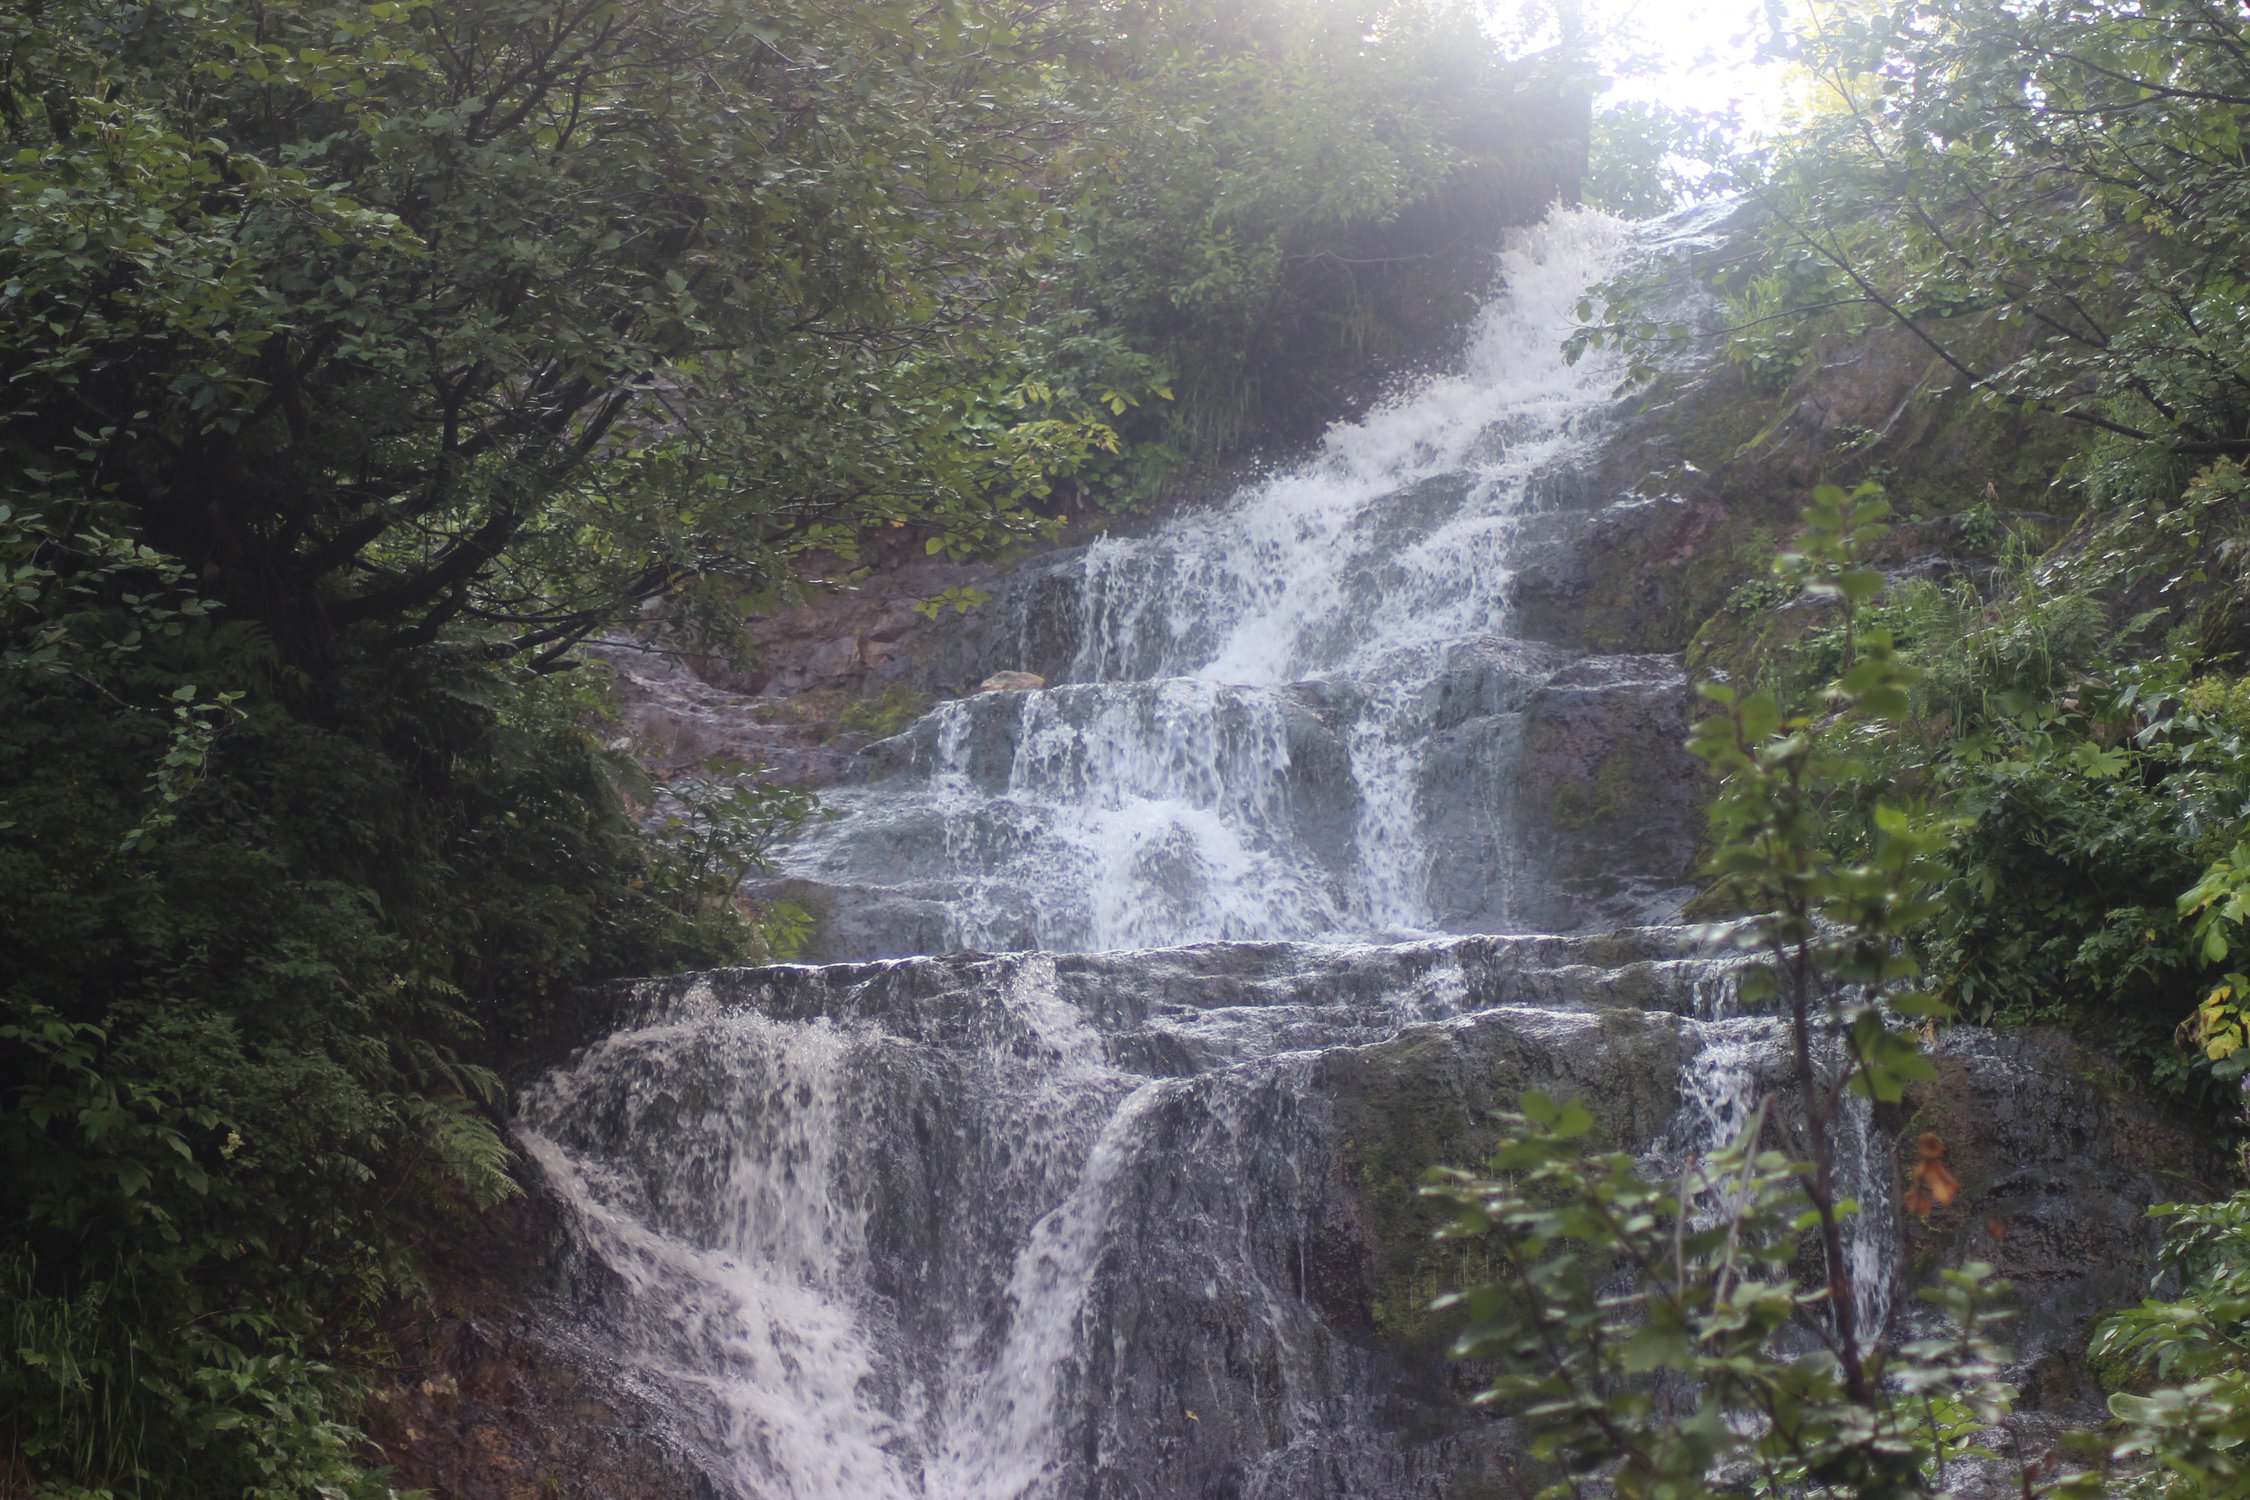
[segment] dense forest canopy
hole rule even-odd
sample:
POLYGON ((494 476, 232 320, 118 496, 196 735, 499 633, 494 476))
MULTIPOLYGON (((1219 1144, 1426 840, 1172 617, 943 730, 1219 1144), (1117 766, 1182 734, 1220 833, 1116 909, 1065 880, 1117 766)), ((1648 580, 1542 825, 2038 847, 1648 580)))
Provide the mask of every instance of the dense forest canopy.
POLYGON ((1797 41, 1796 60, 1815 77, 1815 119, 1758 165, 1753 190, 1808 252, 1821 286, 1788 289, 1801 303, 1825 299, 1903 320, 1966 380, 2064 419, 2190 457, 2250 453, 2241 348, 2242 113, 2250 92, 2238 10, 2186 0, 2128 7, 1932 5, 1836 16, 1797 41), (1970 334, 1986 320, 2024 337, 1981 347, 1970 334))
MULTIPOLYGON (((2051 1015, 2080 1005, 2106 1011, 2161 1074, 2177 1067, 2170 1035, 2206 958, 2174 917, 2176 899, 2231 848, 2245 808, 2232 680, 2247 645, 2237 547, 2250 428, 2241 121, 2250 75, 2239 8, 2167 0, 2135 6, 1922 4, 1887 10, 1820 11, 1789 43, 1809 106, 1802 126, 1725 169, 1764 227, 1724 277, 1734 304, 1726 351, 1762 389, 1787 390, 1856 333, 1879 327, 1910 339, 1946 383, 1994 410, 2026 414, 2066 442, 2039 503, 2075 516, 2067 533, 2024 525, 2008 544, 2020 574, 1989 590, 1911 589, 1889 607, 1902 639, 1928 653, 1913 748, 1885 774, 1907 775, 1943 808, 1973 814, 1957 884, 1934 929, 1949 995, 1978 1017, 2051 1015)), ((1649 358, 1671 334, 1629 314, 1606 329, 1649 358)), ((1991 496, 1956 494, 1946 506, 1989 518, 1991 496)), ((1809 679, 1825 659, 1816 653, 1779 666, 1809 679)), ((2216 1057, 2222 1081, 2241 1066, 2216 1057)))
MULTIPOLYGON (((415 1231, 513 1192, 488 1051, 572 985, 786 952, 793 928, 734 889, 801 796, 751 787, 675 838, 636 823, 625 796, 655 794, 599 737, 604 698, 583 646, 653 612, 681 639, 725 650, 745 619, 889 547, 981 557, 1162 496, 1179 477, 1314 430, 1380 367, 1434 348, 1483 292, 1495 233, 1577 182, 1601 38, 1568 9, 1503 37, 1450 0, 807 1, 779 0, 37 0, 0 23, 0 1491, 59 1496, 389 1495, 357 1427, 383 1312, 416 1288, 415 1231)), ((2231 1130, 2250 1044, 2250 869, 2240 550, 2250 449, 2249 19, 2227 0, 1912 0, 1780 16, 1767 45, 1795 71, 1804 108, 1749 148, 1717 122, 1642 102, 1595 115, 1586 193, 1630 214, 1721 190, 1745 201, 1720 345, 1755 390, 1784 395, 1852 335, 1898 328, 1982 400, 2072 432, 2051 531, 1956 496, 1959 522, 2001 536, 1994 583, 1874 595, 1875 502, 1829 493, 1787 575, 1844 614, 1775 613, 1753 583, 1696 644, 1705 663, 1761 667, 1774 695, 1701 735, 1723 798, 1713 901, 1864 937, 1821 960, 1851 983, 1899 983, 1906 951, 1932 978, 1917 1017, 2108 1020, 2132 1065, 2231 1130), (1779 846, 1815 873, 1761 885, 1779 846)), ((2213 1209, 2180 1261, 2194 1297, 2105 1337, 2209 1383, 2200 1406, 2141 1413, 2127 1457, 2197 1426, 2171 1495, 2234 1493, 2245 1424, 2240 1230, 2213 1209)), ((1622 342, 1657 379, 1676 339, 1623 285, 1584 339, 1622 342)), ((1519 1165, 1580 1191, 1567 1114, 1527 1124, 1519 1165)), ((1860 1370, 1818 1398, 1834 1445, 1860 1443, 1875 1378, 1860 1370)), ((1861 1446, 1857 1473, 1920 1493, 1927 1450, 1861 1446)), ((1873 1022, 1871 1090, 1911 1072, 1873 1022)), ((1973 1284, 1955 1371, 1988 1357, 1973 1284)), ((1460 1191, 1519 1228, 1551 1208, 1460 1191)), ((1758 1205, 1777 1224, 1794 1174, 1774 1168, 1758 1205)))
POLYGON ((991 24, 923 39, 904 11, 751 15, 730 6, 350 6, 52 9, 15 41, 12 304, 34 338, 9 351, 14 389, 38 394, 14 419, 24 449, 70 457, 69 487, 121 507, 233 618, 258 620, 292 660, 322 656, 342 631, 373 624, 404 646, 430 643, 457 620, 496 653, 554 658, 626 602, 730 571, 757 587, 795 548, 909 515, 966 538, 1003 524, 1011 470, 1036 472, 1085 428, 1011 421, 977 434, 964 369, 1020 381, 1009 336, 1053 217, 1034 183, 1044 143, 1024 130, 1041 42, 991 24))

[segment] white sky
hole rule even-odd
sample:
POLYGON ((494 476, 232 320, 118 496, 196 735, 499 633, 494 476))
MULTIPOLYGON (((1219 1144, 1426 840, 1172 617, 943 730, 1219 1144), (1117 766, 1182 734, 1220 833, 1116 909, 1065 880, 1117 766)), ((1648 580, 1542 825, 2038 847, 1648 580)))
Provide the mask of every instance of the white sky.
MULTIPOLYGON (((1602 41, 1598 49, 1616 82, 1604 98, 1613 102, 1641 100, 1719 113, 1731 110, 1754 132, 1776 124, 1785 106, 1785 68, 1777 62, 1760 60, 1756 52, 1768 25, 1764 0, 1580 0, 1587 24, 1602 41)), ((1553 36, 1551 0, 1497 0, 1494 13, 1504 32, 1529 25, 1533 35, 1553 36)))
POLYGON ((1623 44, 1657 69, 1651 74, 1621 77, 1608 98, 1636 99, 1720 112, 1732 105, 1752 128, 1771 123, 1782 105, 1784 67, 1776 61, 1759 61, 1755 48, 1766 27, 1765 7, 1756 0, 1593 0, 1588 18, 1604 30, 1616 29, 1623 44))

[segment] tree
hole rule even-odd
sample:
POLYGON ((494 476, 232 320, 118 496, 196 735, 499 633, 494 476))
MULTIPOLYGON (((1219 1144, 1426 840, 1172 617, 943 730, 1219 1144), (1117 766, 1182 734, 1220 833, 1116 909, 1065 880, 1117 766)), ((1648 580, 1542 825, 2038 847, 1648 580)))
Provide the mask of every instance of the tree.
POLYGON ((2120 1491, 2128 1496, 2183 1500, 2239 1494, 2250 1478, 2243 1447, 2250 1434, 2250 1356, 2244 1338, 2250 1331, 2250 1194, 2238 1194, 2213 1204, 2159 1204, 2149 1212, 2170 1220, 2158 1281, 2168 1293, 2112 1315, 2097 1329, 2091 1352, 2097 1367, 2113 1380, 2130 1379, 2146 1389, 2116 1391, 2108 1404, 2119 1425, 2114 1453, 2128 1465, 2120 1491))
POLYGON ((1029 11, 955 9, 923 28, 903 9, 497 0, 462 3, 47 0, 0 16, 0 718, 0 1471, 57 1495, 385 1494, 358 1454, 353 1413, 390 1301, 414 1293, 413 1229, 513 1190, 478 1045, 572 983, 758 954, 757 925, 735 911, 732 874, 797 801, 753 789, 705 794, 669 848, 634 825, 591 724, 598 696, 554 669, 588 633, 683 585, 773 589, 809 548, 847 554, 866 531, 918 525, 940 546, 999 540, 1040 524, 1026 503, 1107 428, 1068 400, 1025 400, 1015 321, 1052 213, 1016 170, 1045 150, 1029 11))
MULTIPOLYGON (((1713 1496, 1746 1490, 1865 1497, 1939 1494, 1947 1465, 2005 1412, 2013 1394, 2000 1379, 1989 1266, 1953 1267, 1924 1296, 1949 1315, 1950 1333, 1916 1341, 1864 1325, 1845 1223, 1859 1208, 1838 1191, 1839 1125, 1849 1097, 1896 1103, 1906 1082, 1935 1076, 1903 1022, 1943 1015, 1944 1006, 1916 990, 1911 939, 1930 913, 1950 828, 1879 803, 1839 838, 1823 804, 1856 776, 1860 746, 1905 715, 1907 674, 1886 631, 1856 618, 1882 586, 1866 552, 1884 530, 1887 505, 1875 490, 1816 492, 1798 549, 1777 559, 1780 574, 1836 608, 1848 642, 1844 670, 1815 712, 1790 712, 1771 695, 1704 686, 1717 711, 1697 726, 1689 745, 1717 777, 1710 874, 1740 916, 1716 932, 1744 952, 1743 1002, 1775 1004, 1786 1026, 1793 1098, 1759 1101, 1739 1138, 1689 1166, 1678 1184, 1649 1181, 1627 1155, 1589 1151, 1594 1120, 1581 1106, 1528 1096, 1483 1176, 1448 1172, 1432 1190, 1460 1209, 1449 1234, 1485 1240, 1499 1274, 1443 1301, 1467 1312, 1456 1354, 1489 1362, 1496 1375, 1483 1398, 1515 1410, 1533 1431, 1533 1454, 1556 1468, 1546 1495, 1713 1496), (1801 1279, 1795 1267, 1809 1245, 1818 1276, 1801 1279)), ((1911 1192, 1949 1199, 1954 1188, 1933 1141, 1911 1192)))
MULTIPOLYGON (((1130 113, 1136 7, 810 0, 38 0, 0 12, 0 1470, 53 1496, 385 1493, 355 1449, 354 1403, 383 1354, 379 1315, 415 1290, 414 1233, 512 1190, 485 1050, 574 984, 780 953, 799 928, 739 901, 738 881, 808 800, 720 766, 647 829, 628 812, 578 646, 658 598, 673 629, 713 636, 815 571, 850 570, 871 535, 961 555, 1053 530, 1059 481, 1118 462, 1118 419, 1163 394, 1162 350, 1073 303, 1104 221, 1134 209, 1109 183, 1198 170, 1196 130, 1130 113)), ((1327 151, 1296 152, 1307 108, 1253 66, 1163 43, 1166 86, 1227 113, 1226 149, 1279 167, 1236 175, 1326 217, 1304 248, 1323 249, 1436 193, 1442 147, 1415 119, 1374 146, 1352 121, 1322 120, 1327 151)), ((1341 23, 1325 28, 1329 60, 1364 80, 1393 74, 1388 46, 1358 58, 1341 23)), ((1378 8, 1405 38, 1424 25, 1405 4, 1378 8)))
POLYGON ((61 514, 59 538, 98 524, 176 557, 201 592, 235 619, 260 621, 290 661, 319 662, 348 631, 419 646, 457 625, 493 653, 555 665, 593 628, 692 578, 770 589, 808 548, 847 550, 867 529, 913 523, 950 542, 994 540, 1030 527, 1016 503, 1107 436, 1089 409, 1060 420, 989 399, 1021 381, 1012 326, 1054 214, 1040 198, 1039 12, 965 8, 923 27, 907 6, 802 7, 513 0, 118 5, 60 0, 0 20, 0 112, 12 158, 5 171, 5 455, 25 514, 61 514))
POLYGON ((1975 388, 2088 427, 2193 458, 2250 452, 2250 380, 2242 373, 2246 194, 2250 194, 2241 115, 2250 102, 2250 20, 2239 7, 2202 0, 2048 0, 1997 7, 1960 0, 1918 0, 1890 8, 1819 10, 1793 40, 1794 59, 1816 77, 1822 109, 1803 132, 1744 168, 1743 186, 1773 218, 1767 252, 1807 251, 1823 269, 1792 301, 1800 309, 1846 304, 1904 326, 1975 388))
POLYGON ((1208 462, 1255 438, 1296 437, 1336 414, 1341 392, 1369 361, 1420 351, 1461 321, 1488 280, 1501 226, 1532 221, 1555 199, 1568 156, 1583 152, 1582 124, 1554 107, 1575 76, 1546 61, 1509 57, 1474 8, 1447 0, 1328 0, 1299 4, 1159 0, 1115 9, 1115 24, 1072 55, 1071 94, 1083 112, 1088 168, 1075 179, 1074 233, 1055 288, 1065 320, 1160 364, 1177 399, 1143 413, 1132 430, 1186 458, 1208 462))

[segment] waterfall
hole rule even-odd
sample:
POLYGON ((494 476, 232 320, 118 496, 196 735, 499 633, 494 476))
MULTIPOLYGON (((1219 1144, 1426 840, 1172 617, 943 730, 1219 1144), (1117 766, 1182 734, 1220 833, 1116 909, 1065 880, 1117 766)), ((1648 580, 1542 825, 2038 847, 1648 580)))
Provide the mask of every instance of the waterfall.
MULTIPOLYGON (((1663 1149, 1650 1155, 1668 1170, 1739 1141, 1761 1104, 1775 1108, 1785 1131, 1797 1106, 1790 1032, 1784 1019, 1769 1015, 1709 1016, 1693 1026, 1701 1045, 1692 1065, 1681 1074, 1681 1106, 1663 1149)), ((1845 1253, 1854 1295, 1855 1322, 1865 1338, 1880 1334, 1894 1309, 1898 1232, 1894 1162, 1890 1162, 1867 1099, 1846 1091, 1831 1125, 1836 1141, 1834 1169, 1839 1199, 1850 1206, 1843 1216, 1845 1253)), ((1832 1048, 1827 1067, 1844 1067, 1839 1048, 1832 1048)), ((1711 979, 1733 977, 1730 966, 1716 969, 1711 979)), ((1724 1212, 1724 1205, 1711 1204, 1710 1213, 1724 1212)))
POLYGON ((1618 381, 1616 361, 1598 354, 1571 365, 1560 347, 1590 286, 1618 269, 1632 247, 1628 226, 1591 211, 1562 211, 1501 257, 1502 291, 1478 318, 1457 372, 1420 384, 1357 421, 1336 426, 1307 461, 1249 488, 1225 508, 1181 519, 1148 539, 1097 542, 1089 553, 1075 681, 1119 682, 1185 675, 1216 683, 1272 685, 1335 674, 1378 673, 1400 653, 1504 628, 1512 523, 1537 496, 1536 481, 1585 449, 1618 381))
MULTIPOLYGON (((1558 348, 1587 289, 1640 252, 1626 225, 1570 209, 1515 241, 1457 367, 1334 429, 1312 456, 1140 537, 1100 541, 1051 565, 1037 591, 1071 640, 1067 681, 944 703, 870 756, 868 777, 827 794, 832 811, 782 854, 787 876, 821 897, 832 947, 867 961, 721 972, 640 986, 634 1019, 522 1093, 516 1133, 575 1223, 584 1327, 661 1401, 720 1495, 754 1500, 1437 1500, 1507 1450, 1506 1425, 1467 1415, 1423 1311, 1442 1278, 1412 1188, 1430 1160, 1469 1161, 1525 1087, 1588 1097, 1633 1150, 1703 1150, 1740 1118, 1775 1033, 1770 1018, 1728 1018, 1730 970, 1662 928, 1542 936, 1512 915, 1519 883, 1534 878, 1504 777, 1534 695, 1587 692, 1586 657, 1508 634, 1522 539, 1600 449, 1620 372, 1599 354, 1571 366, 1558 348)), ((1671 666, 1632 679, 1676 694, 1671 666)))
MULTIPOLYGON (((1390 1089, 1392 1069, 1481 1076, 1518 1064, 1564 1078, 1608 1050, 1596 976, 1624 972, 1661 1022, 1655 1040, 1680 1039, 1710 961, 1674 958, 1669 933, 1622 939, 1457 939, 1388 946, 1244 944, 1113 955, 985 955, 727 972, 647 985, 640 1016, 523 1094, 518 1139, 572 1212, 594 1265, 586 1315, 673 1407, 684 1436, 732 1494, 764 1500, 1037 1500, 1214 1494, 1371 1500, 1441 1495, 1460 1435, 1425 1454, 1401 1448, 1384 1427, 1402 1408, 1387 1356, 1328 1319, 1353 1225, 1339 1220, 1373 1080, 1390 1089)), ((1618 1056, 1629 1088, 1670 1094, 1671 1051, 1652 1069, 1618 1056)))
MULTIPOLYGON (((1600 442, 1621 373, 1613 357, 1597 353, 1571 365, 1561 354, 1578 302, 1633 251, 1629 227, 1590 211, 1561 211, 1501 257, 1502 290, 1477 320, 1456 370, 1399 393, 1360 420, 1337 425, 1308 458, 1140 538, 1097 540, 1046 585, 1074 605, 1068 686, 949 702, 909 732, 897 774, 831 796, 835 817, 781 856, 784 874, 847 890, 862 909, 874 890, 913 915, 886 948, 1113 949, 1248 938, 1404 938, 1443 928, 1429 890, 1434 837, 1470 809, 1430 787, 1464 717, 1506 714, 1564 658, 1506 635, 1517 531, 1600 442)), ((1505 829, 1486 827, 1480 863, 1501 883, 1510 865, 1505 829)))

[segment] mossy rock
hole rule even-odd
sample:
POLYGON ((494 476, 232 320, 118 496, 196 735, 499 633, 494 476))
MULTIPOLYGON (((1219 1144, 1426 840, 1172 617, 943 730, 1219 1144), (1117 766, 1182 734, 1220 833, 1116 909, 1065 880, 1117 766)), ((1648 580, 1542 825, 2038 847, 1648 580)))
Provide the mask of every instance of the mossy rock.
POLYGON ((1334 1325, 1361 1329, 1369 1341, 1392 1352, 1420 1379, 1449 1385, 1468 1377, 1447 1359, 1459 1316, 1431 1310, 1435 1297, 1483 1279, 1490 1269, 1481 1242, 1436 1239, 1449 1214, 1421 1191, 1433 1168, 1481 1166, 1501 1135, 1501 1113, 1515 1109, 1526 1089, 1585 1100, 1617 1144, 1636 1150, 1662 1132, 1676 1107, 1679 1064, 1690 1044, 1677 1017, 1621 1008, 1586 1013, 1499 1009, 1458 1022, 1413 1029, 1382 1045, 1333 1054, 1322 1060, 1316 1087, 1331 1101, 1344 1142, 1340 1165, 1355 1257, 1344 1284, 1312 1289, 1334 1325))
POLYGON ((849 700, 835 713, 834 728, 840 734, 863 737, 870 740, 887 738, 900 732, 928 712, 936 700, 933 694, 897 684, 887 684, 874 692, 849 700))
MULTIPOLYGON (((1818 341, 1793 379, 1780 388, 1722 362, 1660 376, 1639 394, 1607 444, 1587 489, 1617 502, 1590 514, 1571 539, 1551 546, 1518 583, 1519 605, 1530 635, 1614 653, 1690 649, 1700 661, 1734 660, 1739 632, 1761 603, 1738 592, 1763 580, 1776 544, 1793 533, 1813 486, 1875 481, 1885 486, 1900 517, 1935 522, 1983 508, 1997 514, 2069 512, 2075 504, 2057 482, 2087 444, 2083 432, 2053 417, 2012 411, 1979 398, 1906 332, 1887 326, 1818 341)), ((1932 550, 1949 551, 1959 539, 1933 534, 1932 550)))

